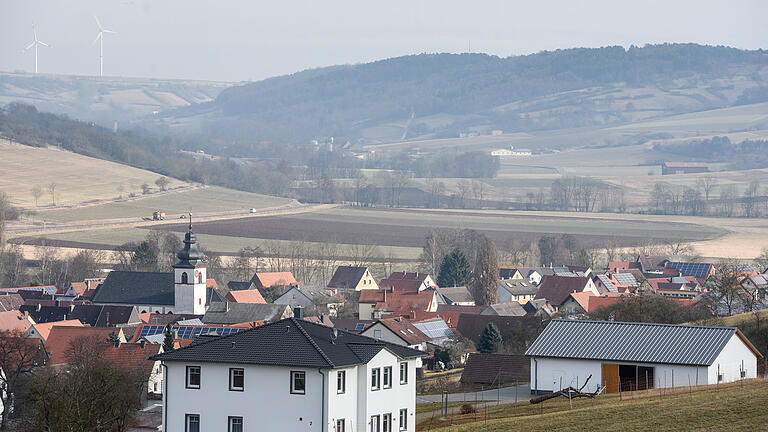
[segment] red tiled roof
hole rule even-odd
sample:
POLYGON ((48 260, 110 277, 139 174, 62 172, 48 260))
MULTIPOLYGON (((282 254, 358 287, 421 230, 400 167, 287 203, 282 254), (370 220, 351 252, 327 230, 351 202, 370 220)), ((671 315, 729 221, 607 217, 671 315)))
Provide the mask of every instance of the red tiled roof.
POLYGON ((51 330, 54 326, 73 327, 83 327, 83 325, 80 321, 75 319, 76 320, 70 320, 60 321, 38 324, 33 325, 35 329, 44 341, 48 340, 51 330))
POLYGON ((403 340, 409 345, 416 345, 427 342, 431 340, 427 335, 422 332, 407 320, 402 318, 389 318, 387 319, 380 319, 378 322, 390 330, 403 340))
POLYGON ((406 292, 396 291, 386 292, 384 300, 376 303, 374 310, 381 311, 394 312, 400 314, 416 310, 427 311, 430 307, 434 298, 434 291, 430 290, 415 292, 406 292))
POLYGON ((15 331, 26 332, 32 324, 32 323, 24 314, 17 310, 11 310, 13 311, 0 312, 0 331, 15 331))
POLYGON ((255 273, 252 279, 255 284, 257 280, 263 288, 264 287, 298 285, 298 283, 291 272, 262 272, 258 273, 255 273))
POLYGON ((437 311, 438 316, 442 318, 451 329, 452 331, 456 331, 460 316, 463 314, 479 315, 487 308, 484 306, 468 306, 454 305, 438 304, 437 311))
POLYGON ((599 296, 596 296, 589 292, 570 293, 570 297, 571 297, 584 309, 586 313, 591 313, 601 308, 611 306, 617 303, 622 298, 626 296, 620 293, 607 292, 599 296))
POLYGON ((104 359, 121 369, 140 372, 148 377, 154 367, 155 361, 148 358, 151 356, 159 354, 162 347, 160 344, 147 344, 131 343, 122 343, 118 348, 113 345, 108 345, 102 355, 104 359))
POLYGON ((50 365, 67 364, 67 353, 70 349, 71 342, 79 338, 87 338, 92 339, 98 342, 111 343, 109 339, 111 332, 118 332, 119 336, 123 331, 118 328, 80 327, 53 326, 50 331, 49 336, 45 343, 45 350, 50 354, 50 365))
POLYGON ((256 303, 265 304, 267 303, 263 297, 258 289, 249 290, 229 291, 226 296, 226 300, 237 303, 256 303))
POLYGON ((378 290, 361 290, 359 293, 359 298, 358 303, 373 303, 380 302, 384 301, 384 294, 385 290, 380 289, 378 290))
POLYGON ((79 296, 83 294, 87 291, 88 287, 86 282, 73 282, 72 281, 71 286, 77 295, 79 296))
POLYGON ((216 280, 212 278, 207 278, 206 281, 206 287, 211 287, 216 289, 218 288, 218 284, 216 280))

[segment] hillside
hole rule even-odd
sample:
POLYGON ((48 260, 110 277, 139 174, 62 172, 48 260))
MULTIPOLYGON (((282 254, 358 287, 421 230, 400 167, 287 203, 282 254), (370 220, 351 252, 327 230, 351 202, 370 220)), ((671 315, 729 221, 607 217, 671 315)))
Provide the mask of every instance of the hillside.
POLYGON ((487 134, 496 129, 507 132, 562 129, 586 126, 617 124, 768 100, 764 84, 768 76, 768 56, 765 52, 685 44, 667 44, 636 48, 609 47, 596 49, 569 49, 523 56, 503 58, 481 54, 428 54, 400 57, 363 64, 315 69, 226 89, 212 101, 173 110, 160 117, 165 124, 178 127, 194 128, 212 137, 224 139, 297 140, 332 136, 355 143, 372 144, 407 139, 425 139, 457 136, 461 133, 487 134))
POLYGON ((544 415, 537 415, 539 408, 525 402, 520 404, 518 417, 514 417, 513 406, 503 404, 500 409, 492 405, 489 410, 489 420, 485 423, 480 414, 476 420, 471 414, 466 416, 453 416, 452 422, 462 426, 439 427, 446 423, 435 419, 430 428, 429 420, 422 422, 417 430, 429 430, 441 432, 496 432, 521 430, 530 431, 567 431, 572 432, 604 430, 609 431, 679 431, 760 430, 768 421, 768 414, 763 408, 768 401, 768 387, 765 380, 751 380, 741 384, 735 383, 726 385, 668 390, 661 397, 658 390, 625 393, 621 402, 617 395, 599 396, 595 402, 587 399, 577 399, 573 401, 574 409, 569 410, 567 398, 545 402, 544 415))
POLYGON ((150 115, 155 111, 162 112, 171 109, 211 101, 224 89, 232 84, 226 83, 199 81, 144 79, 115 77, 99 77, 18 73, 0 73, 0 106, 15 102, 32 104, 42 111, 63 114, 82 120, 94 121, 111 126, 114 121, 124 122, 150 115))

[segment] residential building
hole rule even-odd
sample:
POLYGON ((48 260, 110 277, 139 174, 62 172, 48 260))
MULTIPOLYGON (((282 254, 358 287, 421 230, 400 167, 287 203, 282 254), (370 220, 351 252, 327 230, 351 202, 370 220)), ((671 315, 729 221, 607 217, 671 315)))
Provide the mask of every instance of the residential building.
POLYGON ((101 305, 86 304, 82 305, 70 305, 70 312, 66 317, 71 320, 74 319, 78 320, 84 324, 94 327, 110 327, 139 324, 141 321, 139 314, 135 306, 129 305, 101 305))
POLYGON ((290 318, 225 337, 213 337, 152 358, 164 362, 164 378, 163 431, 269 431, 294 432, 313 430, 321 432, 362 431, 415 431, 415 383, 417 362, 424 353, 413 349, 293 318, 290 318))
POLYGON ((358 291, 365 289, 379 289, 379 285, 377 284, 368 267, 360 266, 338 266, 327 286, 328 290, 333 290, 337 292, 358 291))
POLYGON ((500 280, 497 285, 498 302, 500 303, 517 302, 521 304, 524 304, 533 299, 538 291, 538 286, 525 279, 508 279, 504 280, 500 280))
POLYGON ((291 288, 274 300, 274 304, 284 304, 289 306, 293 309, 300 307, 307 309, 321 310, 317 313, 328 313, 331 317, 335 317, 339 308, 343 306, 344 300, 339 296, 329 294, 327 289, 319 287, 307 286, 301 286, 291 288))
POLYGON ((638 390, 724 383, 757 377, 757 360, 764 357, 737 328, 605 321, 585 321, 556 319, 551 321, 525 354, 531 361, 531 392, 554 392, 570 386, 578 387, 587 384, 586 391, 593 391, 603 385, 608 393, 630 390, 638 390))
POLYGON ((544 277, 537 293, 534 299, 544 299, 548 300, 549 304, 557 310, 565 301, 572 292, 590 292, 595 296, 600 294, 591 277, 577 277, 553 275, 544 277))
POLYGON ((421 291, 414 290, 400 291, 393 288, 382 288, 378 290, 366 290, 360 291, 360 297, 358 303, 358 317, 361 319, 377 319, 385 315, 391 314, 403 316, 410 316, 412 312, 416 311, 429 312, 436 312, 438 305, 437 293, 434 289, 421 290, 421 291))
POLYGON ((229 291, 226 295, 225 300, 229 302, 236 303, 251 303, 266 304, 267 302, 263 297, 258 289, 249 289, 243 290, 229 291))
POLYGON ((442 304, 460 305, 469 306, 474 306, 475 302, 471 294, 466 286, 460 286, 456 287, 439 287, 435 288, 438 295, 438 301, 442 304))
POLYGON ((392 272, 389 277, 380 281, 378 285, 382 290, 387 288, 400 291, 411 290, 416 290, 420 291, 437 286, 437 284, 429 274, 416 272, 392 272))
POLYGON ((112 345, 106 346, 103 352, 100 353, 103 359, 111 363, 119 369, 135 373, 138 376, 146 377, 145 388, 142 394, 142 399, 162 399, 163 375, 161 367, 161 362, 158 360, 151 360, 150 357, 163 353, 163 348, 162 344, 148 344, 142 341, 138 343, 123 343, 117 342, 112 345))
POLYGON ((267 288, 276 286, 287 287, 298 286, 299 284, 291 272, 257 272, 252 276, 251 281, 257 289, 267 288))
POLYGON ((426 351, 427 345, 431 338, 424 333, 406 319, 398 317, 378 320, 373 324, 365 329, 361 334, 374 339, 409 347, 417 350, 426 351))
POLYGON ((26 333, 33 324, 34 323, 29 316, 17 310, 11 310, 13 311, 0 312, 0 331, 17 332, 26 333))
POLYGON ((54 326, 50 329, 48 337, 45 341, 45 349, 49 357, 49 365, 53 366, 62 365, 68 363, 68 353, 72 347, 72 344, 80 341, 90 344, 97 343, 102 344, 114 344, 115 342, 126 343, 126 338, 122 329, 118 328, 103 328, 68 326, 54 326))
POLYGON ((453 332, 444 319, 438 317, 430 318, 418 321, 411 321, 412 324, 429 338, 429 344, 435 346, 442 346, 452 341, 455 336, 453 332))
POLYGON ((44 343, 48 338, 51 330, 54 326, 71 327, 83 327, 83 325, 80 321, 75 319, 76 320, 71 320, 52 322, 46 323, 34 324, 25 332, 24 336, 28 338, 36 338, 41 339, 44 343))
POLYGON ((480 314, 483 315, 508 316, 523 316, 527 314, 526 310, 522 306, 521 304, 516 301, 504 303, 498 303, 487 306, 485 310, 480 314))
POLYGON ((0 311, 3 312, 14 310, 19 310, 24 303, 24 299, 19 294, 15 293, 2 293, 0 296, 0 311))

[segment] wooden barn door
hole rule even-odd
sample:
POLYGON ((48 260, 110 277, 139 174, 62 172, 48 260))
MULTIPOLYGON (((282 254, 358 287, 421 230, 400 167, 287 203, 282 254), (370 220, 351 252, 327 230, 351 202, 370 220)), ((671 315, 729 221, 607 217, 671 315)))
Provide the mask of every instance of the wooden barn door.
POLYGON ((618 388, 619 368, 617 364, 602 364, 602 383, 606 388, 606 393, 618 393, 618 388))

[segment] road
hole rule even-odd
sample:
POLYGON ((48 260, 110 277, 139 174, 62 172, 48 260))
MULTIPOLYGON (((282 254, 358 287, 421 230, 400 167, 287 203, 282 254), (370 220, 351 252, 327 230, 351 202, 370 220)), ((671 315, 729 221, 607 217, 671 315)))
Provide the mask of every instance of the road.
MULTIPOLYGON (((496 402, 498 397, 501 403, 514 403, 517 394, 517 401, 527 401, 531 398, 529 385, 519 385, 515 386, 503 387, 499 389, 494 388, 489 390, 473 392, 455 393, 450 393, 448 396, 449 402, 474 402, 475 400, 482 401, 491 401, 496 402)), ((417 403, 441 402, 442 395, 437 394, 431 395, 421 395, 416 397, 417 403)))

